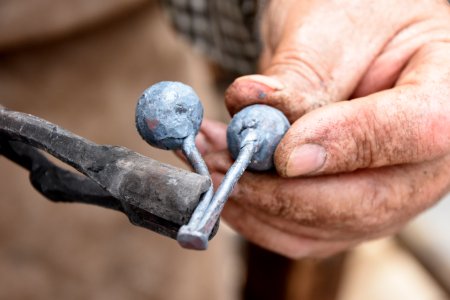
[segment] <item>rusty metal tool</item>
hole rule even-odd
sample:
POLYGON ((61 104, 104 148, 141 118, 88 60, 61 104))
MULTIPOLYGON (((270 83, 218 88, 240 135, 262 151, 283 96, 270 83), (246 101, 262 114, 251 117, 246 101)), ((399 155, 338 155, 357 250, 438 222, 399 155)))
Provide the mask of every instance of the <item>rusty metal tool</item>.
MULTIPOLYGON (((0 154, 17 163, 30 171, 30 179, 34 187, 49 199, 57 201, 90 203, 124 212, 132 223, 175 239, 180 227, 188 222, 201 197, 211 187, 210 178, 167 165, 144 156, 123 147, 106 145, 99 145, 72 133, 56 125, 32 115, 9 110, 0 105, 0 154), (86 176, 59 167, 50 162, 40 151, 46 152, 76 169, 86 176)), ((209 237, 214 236, 214 231, 209 237)))

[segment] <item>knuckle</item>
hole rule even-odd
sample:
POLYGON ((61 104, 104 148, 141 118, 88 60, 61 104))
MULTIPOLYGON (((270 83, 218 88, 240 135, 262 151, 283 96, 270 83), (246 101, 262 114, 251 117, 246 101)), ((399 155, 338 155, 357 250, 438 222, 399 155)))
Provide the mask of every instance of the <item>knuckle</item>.
POLYGON ((321 218, 315 208, 317 206, 310 202, 305 200, 299 190, 301 188, 297 183, 295 179, 287 179, 283 178, 272 191, 272 199, 270 206, 266 206, 267 211, 272 215, 289 222, 292 222, 294 227, 299 225, 302 226, 306 225, 311 226, 320 224, 321 218))
POLYGON ((297 77, 301 77, 309 81, 310 84, 316 88, 322 89, 326 87, 325 83, 331 82, 330 69, 315 50, 306 46, 300 46, 296 45, 293 47, 287 47, 276 52, 271 61, 270 67, 265 71, 269 72, 273 69, 281 68, 286 71, 291 72, 297 77))
POLYGON ((380 147, 380 142, 378 138, 381 134, 378 129, 376 117, 371 111, 368 111, 363 114, 362 118, 363 122, 360 122, 358 127, 354 128, 352 132, 353 136, 353 142, 356 149, 355 153, 356 155, 355 159, 356 163, 354 166, 358 168, 366 168, 372 166, 375 159, 376 154, 380 147))
POLYGON ((335 101, 342 99, 336 99, 336 87, 332 78, 330 68, 324 60, 319 55, 316 51, 305 46, 295 46, 279 50, 273 56, 267 69, 263 70, 264 74, 282 76, 284 84, 288 87, 293 87, 273 93, 273 97, 280 98, 279 102, 285 103, 291 108, 294 102, 299 110, 291 120, 299 117, 305 113, 335 101))
POLYGON ((396 201, 391 201, 397 197, 394 189, 384 179, 374 179, 367 181, 364 188, 364 195, 361 196, 358 207, 354 208, 353 215, 354 222, 349 224, 351 230, 358 235, 370 235, 382 232, 391 226, 392 221, 395 217, 400 207, 397 207, 396 201))
POLYGON ((398 139, 404 139, 404 137, 396 137, 398 130, 398 124, 401 124, 401 116, 395 116, 395 118, 386 118, 380 119, 375 110, 368 108, 363 110, 359 110, 357 115, 344 119, 343 130, 346 137, 342 139, 347 144, 339 144, 343 149, 343 153, 350 154, 339 162, 338 169, 343 169, 347 171, 353 171, 357 169, 363 169, 383 166, 391 163, 400 156, 408 155, 413 149, 401 149, 397 147, 403 143, 398 139), (355 125, 355 117, 358 119, 355 125))
POLYGON ((296 45, 293 47, 287 47, 276 52, 272 58, 270 66, 263 72, 268 73, 285 73, 287 81, 289 77, 293 81, 302 80, 302 84, 305 84, 314 90, 325 91, 333 87, 330 85, 332 84, 331 69, 315 50, 306 46, 301 45, 301 46, 296 45))

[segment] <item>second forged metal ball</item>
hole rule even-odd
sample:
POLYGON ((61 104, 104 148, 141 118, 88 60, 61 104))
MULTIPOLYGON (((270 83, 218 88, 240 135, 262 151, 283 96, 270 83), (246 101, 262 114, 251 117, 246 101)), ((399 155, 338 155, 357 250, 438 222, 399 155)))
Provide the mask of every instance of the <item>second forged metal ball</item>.
POLYGON ((141 137, 151 145, 162 149, 173 150, 182 148, 184 139, 190 135, 197 135, 203 118, 203 107, 197 95, 191 87, 179 82, 164 81, 155 84, 145 90, 138 102, 136 109, 136 126, 141 137))
POLYGON ((283 113, 277 109, 266 105, 256 104, 244 108, 241 111, 234 115, 227 129, 227 138, 228 148, 234 159, 236 159, 242 146, 245 137, 249 130, 254 130, 257 134, 258 151, 252 157, 249 169, 257 171, 264 171, 273 168, 273 156, 276 148, 282 138, 290 126, 289 122, 283 113))

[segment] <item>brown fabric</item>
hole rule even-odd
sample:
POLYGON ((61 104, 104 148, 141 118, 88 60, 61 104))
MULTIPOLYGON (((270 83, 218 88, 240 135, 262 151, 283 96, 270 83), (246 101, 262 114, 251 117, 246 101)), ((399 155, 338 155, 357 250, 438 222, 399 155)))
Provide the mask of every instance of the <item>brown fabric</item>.
MULTIPOLYGON (((30 186, 26 172, 0 156, 0 299, 80 299, 111 300, 120 299, 185 300, 236 299, 234 283, 239 274, 234 249, 223 228, 205 253, 184 250, 174 241, 133 225, 120 213, 82 204, 55 204, 43 198, 30 186)), ((7 107, 41 116, 97 143, 121 145, 148 156, 179 166, 183 165, 171 152, 154 150, 140 138, 134 126, 134 111, 137 99, 145 88, 160 80, 179 80, 193 86, 206 106, 206 115, 215 118, 221 116, 209 74, 202 60, 191 52, 191 48, 178 40, 155 5, 148 4, 124 18, 100 27, 38 46, 16 49, 0 56, 0 103, 7 107)))
POLYGON ((28 1, 2 0, 0 3, 0 50, 20 47, 34 43, 41 43, 53 38, 63 36, 84 29, 129 12, 129 11, 140 7, 151 0, 110 0, 106 1, 100 0, 40 0, 28 1))

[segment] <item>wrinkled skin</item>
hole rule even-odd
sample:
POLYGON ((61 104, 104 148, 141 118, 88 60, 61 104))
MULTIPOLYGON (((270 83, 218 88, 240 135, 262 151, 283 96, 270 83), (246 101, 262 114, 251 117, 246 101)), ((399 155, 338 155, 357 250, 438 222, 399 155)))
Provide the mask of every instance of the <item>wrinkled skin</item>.
MULTIPOLYGON (((222 214, 228 223, 248 239, 266 248, 293 258, 327 256, 349 248, 363 241, 391 234, 397 231, 409 220, 438 201, 450 189, 450 9, 446 1, 419 0, 379 1, 271 0, 262 19, 262 31, 264 46, 261 58, 261 74, 239 77, 229 88, 226 94, 226 104, 232 114, 253 103, 269 104, 283 111, 292 125, 275 152, 276 173, 245 173, 222 214), (262 92, 267 96, 263 99, 257 98, 262 92), (306 144, 302 151, 297 148, 306 144)), ((226 148, 224 124, 206 121, 197 140, 217 185, 232 162, 226 148)))

